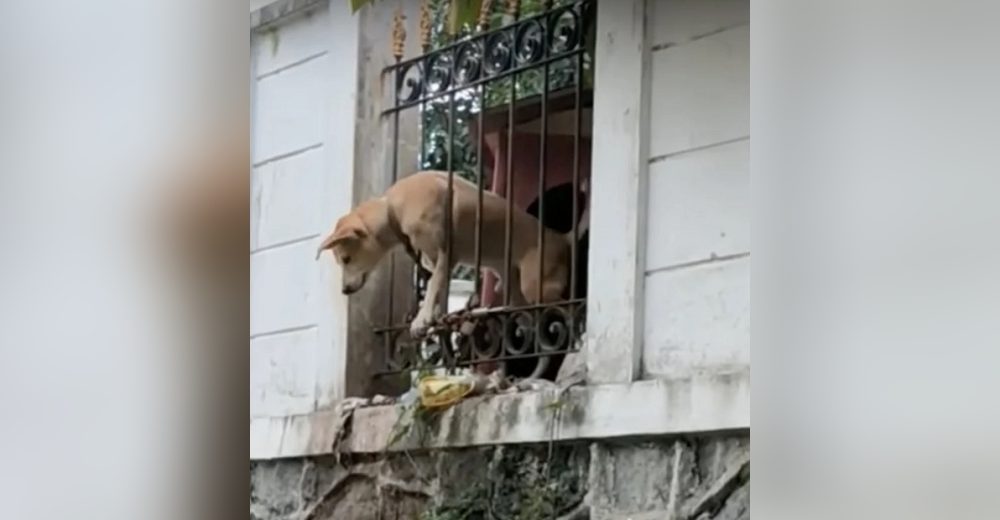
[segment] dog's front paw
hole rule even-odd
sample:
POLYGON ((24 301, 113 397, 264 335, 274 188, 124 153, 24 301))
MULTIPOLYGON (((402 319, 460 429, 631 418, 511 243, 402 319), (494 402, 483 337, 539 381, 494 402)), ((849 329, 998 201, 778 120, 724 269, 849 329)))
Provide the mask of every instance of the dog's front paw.
POLYGON ((410 328, 410 334, 412 338, 422 338, 426 336, 431 323, 430 319, 422 315, 418 315, 411 323, 410 328))

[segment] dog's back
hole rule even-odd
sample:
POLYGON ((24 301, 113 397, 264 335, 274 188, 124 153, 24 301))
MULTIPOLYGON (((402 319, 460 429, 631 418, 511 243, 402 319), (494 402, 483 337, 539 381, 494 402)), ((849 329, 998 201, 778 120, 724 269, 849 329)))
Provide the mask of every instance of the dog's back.
MULTIPOLYGON (((448 173, 439 171, 422 171, 401 179, 386 192, 386 199, 401 229, 421 252, 434 258, 438 251, 445 251, 447 237, 443 233, 448 187, 448 173)), ((477 210, 481 193, 477 185, 454 174, 452 181, 453 201, 452 222, 452 249, 454 262, 469 265, 476 265, 477 210)), ((505 269, 507 217, 508 205, 506 199, 484 189, 482 193, 482 220, 481 261, 483 266, 501 275, 505 269)), ((511 259, 515 267, 526 262, 526 283, 533 288, 538 282, 538 239, 539 221, 522 209, 511 205, 511 259)), ((550 289, 544 291, 545 295, 560 292, 566 281, 564 272, 569 261, 569 241, 567 236, 543 227, 545 235, 544 265, 542 275, 550 289)), ((535 300, 535 290, 529 290, 524 295, 527 300, 535 300)))

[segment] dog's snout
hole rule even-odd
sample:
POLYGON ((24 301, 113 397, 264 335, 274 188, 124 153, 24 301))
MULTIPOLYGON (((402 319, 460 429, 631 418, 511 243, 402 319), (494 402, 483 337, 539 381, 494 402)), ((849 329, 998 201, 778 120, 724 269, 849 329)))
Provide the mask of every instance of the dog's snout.
POLYGON ((367 280, 367 274, 361 276, 361 278, 353 281, 349 283, 345 283, 342 288, 342 293, 345 295, 350 295, 355 293, 359 291, 365 284, 367 280))

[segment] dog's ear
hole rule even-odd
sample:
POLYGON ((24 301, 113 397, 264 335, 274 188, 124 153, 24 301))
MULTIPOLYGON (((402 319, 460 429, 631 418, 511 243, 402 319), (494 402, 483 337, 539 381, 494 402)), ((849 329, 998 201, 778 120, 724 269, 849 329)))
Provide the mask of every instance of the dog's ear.
POLYGON ((353 227, 341 227, 323 239, 316 252, 316 259, 318 260, 322 252, 335 246, 336 244, 350 240, 359 240, 363 238, 365 234, 364 230, 353 227))

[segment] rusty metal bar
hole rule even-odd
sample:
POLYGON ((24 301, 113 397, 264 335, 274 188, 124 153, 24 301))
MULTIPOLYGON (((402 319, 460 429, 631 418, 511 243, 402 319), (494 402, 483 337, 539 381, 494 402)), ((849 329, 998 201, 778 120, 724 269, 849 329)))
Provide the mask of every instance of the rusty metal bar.
MULTIPOLYGON (((421 53, 423 57, 430 52, 430 39, 433 26, 430 6, 427 0, 422 0, 421 13, 419 22, 421 53)), ((417 313, 420 304, 422 280, 424 277, 420 260, 422 254, 417 250, 417 257, 411 270, 412 296, 410 312, 417 313)), ((427 104, 426 100, 420 100, 419 105, 419 115, 420 133, 418 163, 418 170, 423 170, 426 153, 427 140, 425 134, 425 123, 427 104)), ((397 91, 395 105, 398 105, 398 89, 397 91)), ((396 63, 397 70, 406 70, 399 68, 400 63, 396 63)), ((399 83, 397 83, 397 90, 399 87, 399 83)))
MULTIPOLYGON (((421 296, 421 287, 422 267, 419 261, 415 261, 412 271, 412 289, 413 289, 411 310, 416 311, 420 304, 421 296)), ((427 105, 426 102, 421 102, 419 111, 420 125, 420 144, 418 161, 419 161, 418 167, 423 170, 427 144, 424 129, 427 105)), ((417 251, 418 259, 423 254, 417 251)))
MULTIPOLYGON (((545 352, 539 352, 511 355, 502 355, 486 359, 481 358, 477 359, 475 358, 464 360, 456 360, 455 367, 464 367, 485 364, 483 363, 510 361, 525 359, 536 359, 549 357, 558 354, 566 354, 574 352, 575 348, 570 350, 545 352)), ((372 377, 383 377, 397 375, 405 371, 413 370, 415 368, 411 367, 404 370, 387 370, 375 372, 372 377)))
MULTIPOLYGON (((387 324, 392 324, 394 320, 395 290, 395 281, 396 255, 394 251, 389 253, 388 306, 386 317, 387 324)), ((398 178, 398 157, 400 116, 399 112, 395 112, 393 118, 392 158, 391 175, 392 180, 391 184, 395 184, 398 178)), ((397 86, 401 80, 398 76, 394 78, 397 86)), ((398 89, 395 89, 394 98, 398 99, 398 89)))
POLYGON ((582 107, 583 69, 584 53, 579 53, 576 58, 575 82, 576 109, 574 123, 573 167, 572 184, 572 214, 570 280, 570 299, 575 299, 577 295, 578 259, 578 247, 579 237, 578 232, 580 212, 579 203, 580 187, 580 151, 581 147, 582 107))
POLYGON ((538 181, 538 233, 537 242, 538 254, 537 303, 541 303, 543 299, 544 262, 545 244, 545 201, 547 156, 548 110, 549 64, 545 63, 543 73, 541 100, 540 159, 538 181))
POLYGON ((505 219, 504 266, 503 285, 504 305, 510 305, 513 287, 511 282, 512 272, 512 246, 513 232, 512 228, 513 204, 514 166, 513 168, 514 154, 515 122, 514 118, 516 103, 516 82, 517 76, 511 76, 509 112, 507 129, 508 133, 506 147, 507 148, 505 190, 506 208, 505 219))
MULTIPOLYGON (((509 29, 511 40, 510 58, 511 70, 505 71, 510 78, 510 97, 507 126, 508 134, 507 144, 505 195, 506 200, 504 258, 503 291, 505 307, 510 305, 512 290, 520 290, 520 287, 514 288, 511 282, 512 274, 512 247, 513 233, 512 226, 514 186, 514 157, 513 153, 515 133, 515 118, 517 99, 517 73, 520 68, 516 67, 517 24, 536 18, 544 19, 547 12, 525 20, 520 19, 520 10, 518 6, 512 5, 514 21, 509 29)), ((492 79, 503 77, 505 75, 496 75, 492 79)), ((533 67, 520 67, 525 70, 533 67)), ((485 34, 482 41, 487 42, 485 34)))
POLYGON ((454 227, 452 222, 453 218, 454 188, 454 161, 456 121, 455 116, 455 97, 453 93, 449 99, 448 145, 447 166, 448 175, 447 186, 447 197, 445 203, 444 231, 446 240, 445 252, 447 265, 442 301, 442 314, 446 314, 448 310, 448 301, 450 293, 453 264, 453 235, 454 227))
POLYGON ((484 174, 484 163, 485 141, 483 124, 486 100, 485 83, 479 89, 480 109, 478 115, 477 148, 477 196, 476 219, 475 252, 474 299, 478 302, 482 291, 482 243, 484 188, 485 181, 484 174))

